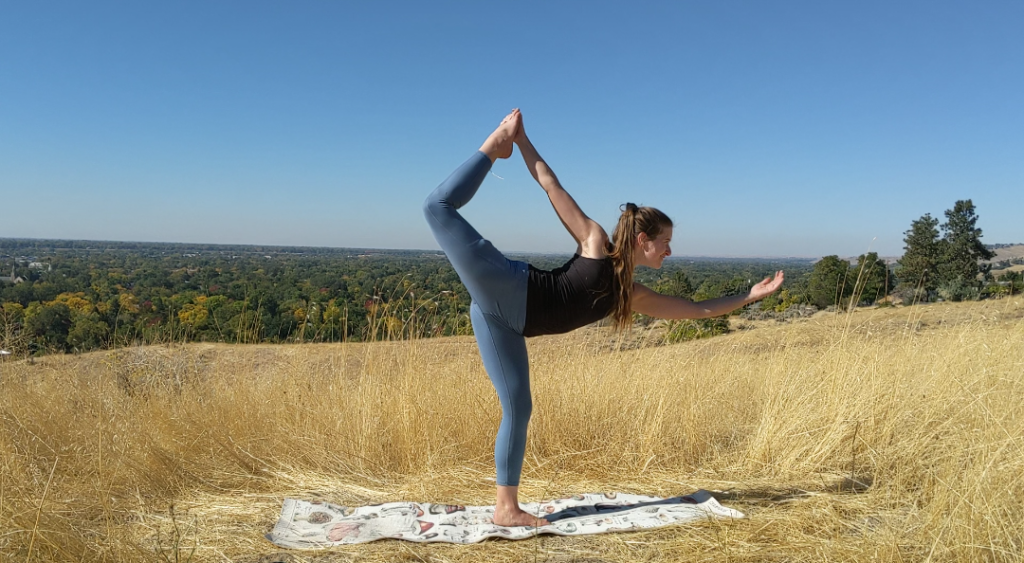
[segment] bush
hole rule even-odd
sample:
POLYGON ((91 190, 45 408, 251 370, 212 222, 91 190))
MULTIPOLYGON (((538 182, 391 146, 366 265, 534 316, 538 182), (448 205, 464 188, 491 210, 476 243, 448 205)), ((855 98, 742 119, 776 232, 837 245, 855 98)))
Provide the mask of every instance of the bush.
POLYGON ((709 319, 687 319, 672 321, 665 336, 665 343, 675 343, 720 335, 729 332, 730 328, 728 319, 723 317, 717 317, 709 319))
POLYGON ((980 299, 981 293, 979 288, 974 284, 967 282, 962 278, 958 278, 944 282, 939 285, 937 289, 939 296, 948 301, 966 301, 971 300, 975 301, 980 299))
POLYGON ((925 303, 931 301, 931 295, 926 289, 919 287, 902 286, 896 289, 892 294, 893 298, 903 305, 911 305, 917 303, 925 303))

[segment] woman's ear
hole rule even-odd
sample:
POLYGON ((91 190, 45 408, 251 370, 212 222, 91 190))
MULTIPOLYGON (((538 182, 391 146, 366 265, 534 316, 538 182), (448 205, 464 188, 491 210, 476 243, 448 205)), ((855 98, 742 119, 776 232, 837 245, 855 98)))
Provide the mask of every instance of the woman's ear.
POLYGON ((636 241, 638 245, 643 246, 645 242, 646 244, 650 239, 646 233, 641 231, 637 236, 636 241))

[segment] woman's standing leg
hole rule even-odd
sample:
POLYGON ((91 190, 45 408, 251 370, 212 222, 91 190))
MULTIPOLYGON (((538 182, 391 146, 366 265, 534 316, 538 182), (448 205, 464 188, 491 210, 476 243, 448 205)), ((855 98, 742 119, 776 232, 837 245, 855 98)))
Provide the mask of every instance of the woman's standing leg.
POLYGON ((511 329, 504 320, 484 311, 475 302, 470 309, 474 332, 485 368, 499 397, 502 410, 502 416, 495 442, 495 461, 498 490, 494 522, 499 525, 514 526, 538 526, 547 524, 546 520, 540 519, 523 511, 518 503, 518 489, 525 453, 528 425, 532 411, 532 400, 529 377, 529 366, 525 338, 520 331, 511 329))

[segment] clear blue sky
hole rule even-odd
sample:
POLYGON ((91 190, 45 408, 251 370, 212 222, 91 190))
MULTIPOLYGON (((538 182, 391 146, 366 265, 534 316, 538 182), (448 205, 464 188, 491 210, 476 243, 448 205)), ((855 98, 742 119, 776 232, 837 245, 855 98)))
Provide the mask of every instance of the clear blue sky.
MULTIPOLYGON (((675 255, 849 256, 873 249, 884 255, 901 255, 903 230, 926 211, 938 217, 958 199, 974 200, 986 242, 1024 242, 1024 2, 536 2, 0 2, 0 237, 14 237, 437 249, 419 209, 425 195, 471 154, 511 107, 521 107, 530 137, 584 210, 610 230, 624 201, 657 206, 675 219, 675 255)), ((508 251, 570 252, 575 246, 516 154, 494 170, 464 214, 499 248, 508 251)))

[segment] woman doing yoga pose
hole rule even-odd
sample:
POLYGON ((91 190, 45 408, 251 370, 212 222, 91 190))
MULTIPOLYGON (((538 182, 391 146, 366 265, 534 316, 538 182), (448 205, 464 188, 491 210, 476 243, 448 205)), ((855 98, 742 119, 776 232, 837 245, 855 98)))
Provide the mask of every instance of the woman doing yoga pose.
POLYGON ((699 319, 719 316, 768 296, 779 288, 784 278, 781 271, 753 286, 748 293, 697 302, 660 294, 632 280, 635 266, 661 267, 663 260, 671 254, 672 221, 659 210, 627 203, 610 240, 603 228, 582 212, 526 136, 519 110, 513 110, 473 156, 448 177, 424 202, 424 212, 432 232, 472 297, 470 317, 484 366, 499 396, 503 414, 495 444, 497 495, 494 523, 503 526, 539 526, 549 523, 522 510, 518 503, 518 488, 525 450, 527 428, 532 408, 525 337, 568 332, 611 315, 617 328, 628 327, 634 312, 665 319, 699 319), (510 157, 516 144, 532 176, 544 189, 562 223, 578 243, 574 257, 554 271, 537 270, 525 262, 509 260, 467 222, 458 212, 474 195, 496 159, 510 157))

